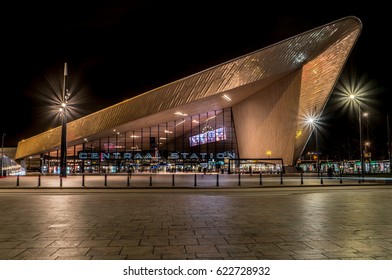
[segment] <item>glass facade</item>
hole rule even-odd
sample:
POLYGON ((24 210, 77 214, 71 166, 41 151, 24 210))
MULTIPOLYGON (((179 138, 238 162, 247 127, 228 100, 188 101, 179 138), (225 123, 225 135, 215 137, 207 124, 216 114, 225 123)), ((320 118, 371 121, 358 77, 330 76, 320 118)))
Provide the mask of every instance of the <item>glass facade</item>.
MULTIPOLYGON (((126 131, 119 131, 113 130, 113 134, 108 137, 93 140, 85 139, 84 143, 67 148, 67 163, 68 173, 109 173, 132 172, 200 172, 204 171, 213 172, 227 170, 229 159, 238 158, 237 142, 231 108, 226 108, 221 110, 217 110, 189 116, 177 111, 175 120, 168 122, 160 123, 155 126, 126 131)), ((45 154, 41 155, 41 171, 45 173, 60 173, 60 151, 56 150, 45 154)))

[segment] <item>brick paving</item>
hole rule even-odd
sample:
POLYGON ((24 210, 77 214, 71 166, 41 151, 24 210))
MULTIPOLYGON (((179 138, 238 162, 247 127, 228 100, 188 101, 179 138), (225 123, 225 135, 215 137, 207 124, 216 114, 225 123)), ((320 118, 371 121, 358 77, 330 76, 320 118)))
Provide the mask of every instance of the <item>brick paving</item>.
POLYGON ((220 189, 139 189, 103 190, 81 189, 0 189, 0 260, 103 260, 140 259, 145 260, 164 259, 168 260, 185 259, 221 260, 230 259, 307 260, 341 259, 392 260, 392 187, 387 185, 364 185, 358 186, 344 186, 220 189))

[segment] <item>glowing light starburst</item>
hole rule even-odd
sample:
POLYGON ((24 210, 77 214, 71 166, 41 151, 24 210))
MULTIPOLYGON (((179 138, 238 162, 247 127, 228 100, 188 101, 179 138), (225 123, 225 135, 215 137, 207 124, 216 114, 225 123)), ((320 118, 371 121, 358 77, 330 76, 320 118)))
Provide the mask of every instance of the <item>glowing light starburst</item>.
POLYGON ((80 74, 72 74, 73 76, 68 81, 69 90, 66 94, 66 100, 62 100, 62 91, 63 75, 60 71, 57 73, 52 72, 45 75, 45 80, 41 83, 33 94, 34 98, 36 98, 38 102, 38 118, 42 121, 46 123, 51 127, 58 125, 62 114, 66 109, 68 117, 68 121, 81 117, 84 113, 81 105, 87 101, 88 97, 88 90, 86 86, 82 86, 80 74))
POLYGON ((312 130, 316 128, 318 129, 322 129, 323 127, 323 118, 319 115, 317 115, 316 109, 309 112, 304 113, 301 117, 301 121, 305 129, 309 129, 312 130))
POLYGON ((335 88, 334 94, 331 98, 331 104, 335 105, 343 110, 352 112, 357 110, 359 105, 362 111, 367 111, 371 109, 372 105, 374 105, 376 98, 372 98, 376 94, 380 92, 381 88, 377 87, 377 85, 374 80, 368 79, 366 75, 359 76, 354 72, 348 73, 350 72, 346 71, 342 75, 337 84, 335 88))

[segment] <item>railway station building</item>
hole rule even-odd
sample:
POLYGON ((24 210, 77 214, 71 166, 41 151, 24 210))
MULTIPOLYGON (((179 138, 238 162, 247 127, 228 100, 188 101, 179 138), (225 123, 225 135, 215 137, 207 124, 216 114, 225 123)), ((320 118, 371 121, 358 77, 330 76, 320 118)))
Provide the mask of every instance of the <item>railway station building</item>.
MULTIPOLYGON (((307 116, 320 116, 339 78, 347 60, 362 30, 362 24, 358 18, 349 16, 332 22, 188 76, 144 93, 67 123, 67 167, 69 173, 110 173, 139 171, 174 172, 229 171, 252 168, 254 172, 275 171, 296 164, 309 140, 312 130, 305 122, 307 116)), ((35 158, 41 172, 58 173, 60 168, 61 126, 18 142, 15 158, 27 165, 35 158)))

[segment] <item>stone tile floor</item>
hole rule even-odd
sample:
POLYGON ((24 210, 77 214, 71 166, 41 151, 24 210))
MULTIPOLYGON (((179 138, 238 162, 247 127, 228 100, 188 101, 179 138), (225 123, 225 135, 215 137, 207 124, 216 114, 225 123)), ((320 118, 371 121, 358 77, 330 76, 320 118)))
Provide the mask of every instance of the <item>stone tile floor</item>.
POLYGON ((0 191, 0 260, 73 260, 164 259, 169 260, 184 259, 211 259, 216 260, 235 259, 300 260, 337 259, 392 260, 392 187, 387 185, 349 186, 221 189, 178 189, 174 190, 156 189, 134 190, 39 189, 25 190, 9 189, 0 191))

